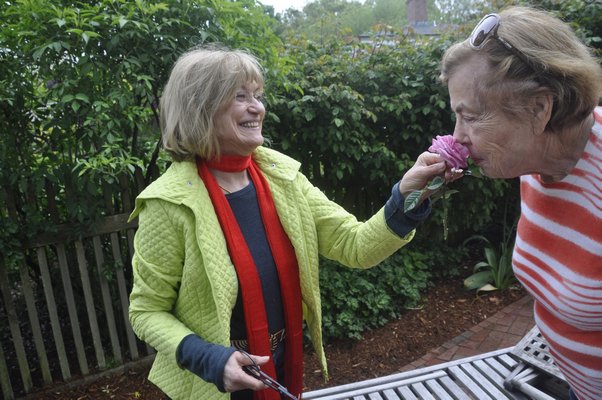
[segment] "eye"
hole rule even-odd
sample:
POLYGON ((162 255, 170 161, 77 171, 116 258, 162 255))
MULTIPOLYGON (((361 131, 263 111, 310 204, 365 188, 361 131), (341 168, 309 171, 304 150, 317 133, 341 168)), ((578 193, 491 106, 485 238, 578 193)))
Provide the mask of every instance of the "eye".
POLYGON ((247 93, 241 92, 236 94, 235 99, 240 102, 244 102, 247 101, 247 93))
POLYGON ((260 93, 258 93, 254 94, 254 98, 259 102, 263 103, 265 98, 264 93, 262 92, 260 93))
POLYGON ((462 115, 461 113, 462 120, 466 122, 467 123, 473 123, 479 120, 479 119, 477 116, 463 113, 462 115))

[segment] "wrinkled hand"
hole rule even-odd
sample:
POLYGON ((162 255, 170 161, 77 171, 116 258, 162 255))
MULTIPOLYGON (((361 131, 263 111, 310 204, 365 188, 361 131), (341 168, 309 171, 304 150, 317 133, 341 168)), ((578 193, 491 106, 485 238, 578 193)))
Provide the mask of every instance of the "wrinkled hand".
POLYGON ((446 164, 442 157, 435 153, 423 152, 417 159, 414 165, 405 173, 400 182, 399 189, 402 195, 406 197, 414 191, 422 190, 429 181, 436 176, 443 175, 447 169, 446 164))
MULTIPOLYGON (((232 392, 245 389, 250 389, 256 391, 268 388, 265 384, 259 380, 247 374, 242 368, 243 366, 252 364, 248 357, 236 350, 230 357, 226 363, 223 376, 224 384, 224 389, 228 392, 232 392)), ((256 363, 257 365, 261 366, 269 361, 269 356, 260 356, 250 355, 256 363)))

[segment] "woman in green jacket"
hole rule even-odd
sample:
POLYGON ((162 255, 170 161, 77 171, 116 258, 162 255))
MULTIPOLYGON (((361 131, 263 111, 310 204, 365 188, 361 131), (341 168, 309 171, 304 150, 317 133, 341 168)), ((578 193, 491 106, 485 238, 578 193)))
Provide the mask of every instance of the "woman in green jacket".
POLYGON ((163 93, 160 105, 163 145, 174 161, 167 171, 138 196, 132 218, 139 217, 139 227, 135 236, 133 264, 134 281, 130 299, 129 318, 137 335, 158 351, 149 378, 172 399, 274 399, 299 397, 302 389, 302 324, 304 319, 325 376, 327 372, 321 332, 321 311, 318 268, 320 255, 354 268, 367 268, 378 264, 412 239, 416 225, 431 212, 428 199, 408 214, 403 213, 403 196, 423 187, 433 176, 446 174, 446 165, 438 154, 422 153, 413 166, 393 188, 391 197, 379 212, 364 223, 330 200, 299 171, 300 163, 263 145, 262 124, 266 109, 262 103, 263 78, 259 62, 248 53, 215 47, 195 48, 181 56, 175 65, 163 93), (254 364, 278 384, 250 376, 243 367, 254 364))

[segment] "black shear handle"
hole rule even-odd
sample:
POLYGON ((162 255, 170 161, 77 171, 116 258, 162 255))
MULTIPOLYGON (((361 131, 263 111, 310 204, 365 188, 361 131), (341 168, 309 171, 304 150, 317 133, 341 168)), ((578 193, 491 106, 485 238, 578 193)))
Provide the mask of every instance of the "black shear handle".
POLYGON ((242 367, 245 372, 251 376, 261 381, 269 387, 289 399, 294 400, 299 400, 299 398, 291 394, 287 389, 261 370, 258 365, 247 365, 242 367))

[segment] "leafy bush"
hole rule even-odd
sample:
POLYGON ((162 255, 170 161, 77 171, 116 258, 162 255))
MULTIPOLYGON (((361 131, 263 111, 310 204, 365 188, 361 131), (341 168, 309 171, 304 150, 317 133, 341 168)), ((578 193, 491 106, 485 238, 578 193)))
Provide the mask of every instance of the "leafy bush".
MULTIPOLYGON (((286 50, 287 57, 296 61, 297 67, 287 74, 287 80, 296 84, 287 89, 271 85, 267 91, 279 93, 268 105, 269 116, 264 131, 273 141, 273 146, 302 162, 303 172, 331 198, 362 219, 368 218, 381 207, 389 196, 392 185, 409 169, 418 155, 427 149, 435 135, 452 133, 454 124, 453 116, 450 110, 447 90, 438 80, 440 58, 453 39, 443 37, 417 43, 403 35, 397 46, 376 49, 360 44, 351 46, 335 43, 319 46, 305 42, 291 42, 286 50)), ((437 204, 431 217, 422 224, 412 246, 428 253, 434 253, 447 246, 458 248, 464 239, 492 223, 499 214, 497 199, 513 188, 507 181, 467 177, 449 186, 459 192, 449 199, 449 239, 444 241, 441 207, 437 204)))
MULTIPOLYGON (((452 40, 447 37, 418 41, 399 32, 400 41, 395 47, 376 47, 332 41, 324 45, 290 39, 284 49, 272 30, 275 23, 251 0, 200 2, 192 0, 159 2, 102 0, 95 2, 37 0, 5 3, 0 9, 0 79, 0 172, 0 226, 0 256, 9 267, 21 261, 20 244, 49 227, 49 203, 68 193, 69 201, 57 206, 59 222, 90 222, 105 212, 105 198, 118 191, 116 181, 125 175, 126 183, 141 175, 148 184, 167 164, 160 156, 157 107, 161 89, 177 56, 192 45, 215 40, 234 47, 248 48, 258 55, 266 69, 268 110, 264 131, 276 147, 302 162, 303 172, 330 197, 361 218, 369 217, 385 203, 391 188, 436 134, 451 133, 454 123, 446 89, 438 82, 439 59, 452 40), (57 186, 53 194, 47 190, 50 184, 57 186)), ((333 266, 325 262, 323 278, 326 334, 356 337, 365 327, 378 325, 395 313, 392 303, 414 300, 428 273, 455 276, 464 250, 460 245, 465 238, 486 229, 502 216, 499 198, 519 190, 511 181, 464 178, 451 186, 459 191, 450 199, 449 239, 444 242, 441 226, 442 209, 435 207, 432 216, 420 226, 409 252, 404 251, 373 271, 333 271, 333 266), (399 285, 406 297, 399 299, 389 281, 375 278, 392 273, 391 282, 405 278, 399 285), (349 299, 357 299, 358 317, 347 315, 349 299), (336 288, 347 287, 345 277, 352 282, 344 298, 336 288), (354 285, 369 292, 353 292, 354 285)), ((542 5, 555 8, 567 19, 584 23, 580 33, 594 46, 600 47, 601 13, 596 1, 544 1, 542 5)))
POLYGON ((338 202, 361 217, 367 217, 382 205, 383 199, 387 197, 392 185, 411 165, 416 156, 426 149, 433 134, 451 130, 453 123, 447 105, 447 91, 437 82, 439 57, 442 53, 441 42, 421 46, 407 43, 373 52, 371 48, 359 45, 355 48, 335 43, 325 46, 317 46, 310 43, 299 43, 287 47, 287 55, 299 65, 286 77, 298 86, 298 90, 279 90, 281 95, 267 110, 277 116, 277 122, 266 124, 266 131, 274 140, 274 145, 303 162, 304 170, 316 184, 325 190, 338 202))
POLYGON ((467 290, 488 291, 508 288, 515 280, 512 268, 512 254, 514 246, 514 233, 499 244, 499 249, 484 236, 480 235, 471 236, 467 241, 478 240, 483 241, 485 245, 484 249, 485 261, 481 261, 475 264, 472 275, 465 279, 464 284, 467 290))
MULTIPOLYGON (((10 227, 0 232, 0 254, 8 265, 16 265, 20 244, 48 229, 49 225, 64 222, 90 224, 106 212, 107 199, 120 190, 119 179, 135 196, 134 178, 142 177, 142 183, 148 183, 158 175, 161 165, 159 147, 158 106, 162 88, 177 57, 190 47, 207 42, 219 41, 230 46, 250 49, 274 69, 270 76, 276 81, 282 77, 281 58, 277 54, 280 42, 271 29, 272 22, 260 6, 249 1, 214 1, 210 4, 193 0, 156 2, 103 0, 92 2, 34 0, 17 2, 4 2, 0 10, 0 83, 0 181, 0 225, 10 227)), ((116 212, 127 212, 118 201, 114 201, 116 212)))
POLYGON ((365 270, 349 269, 329 260, 322 260, 320 278, 322 293, 322 303, 324 334, 325 340, 332 338, 345 338, 360 339, 363 331, 381 326, 399 315, 406 308, 415 306, 420 298, 420 291, 425 288, 430 275, 428 271, 429 259, 425 254, 403 249, 376 267, 365 270))
POLYGON ((504 214, 501 220, 501 237, 492 241, 483 235, 471 235, 464 243, 464 245, 476 240, 484 243, 484 252, 485 260, 477 262, 474 266, 472 275, 465 279, 464 284, 468 290, 487 291, 509 288, 516 280, 512 266, 512 258, 519 215, 518 207, 519 203, 517 196, 508 196, 505 201, 504 214))
POLYGON ((569 23, 576 32, 579 37, 589 46, 595 49, 602 62, 602 6, 599 0, 565 0, 561 1, 553 0, 539 0, 532 2, 536 5, 550 11, 563 20, 569 23))

